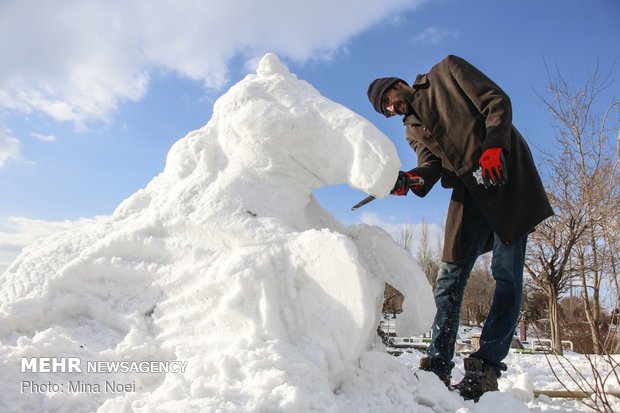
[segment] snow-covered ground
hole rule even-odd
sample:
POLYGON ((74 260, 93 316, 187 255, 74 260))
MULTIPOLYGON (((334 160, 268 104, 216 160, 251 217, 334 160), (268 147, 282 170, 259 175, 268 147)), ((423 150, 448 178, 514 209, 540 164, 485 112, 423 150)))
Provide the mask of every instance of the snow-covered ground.
MULTIPOLYGON (((433 374, 418 370, 419 358, 424 355, 418 351, 402 354, 397 359, 418 377, 420 381, 418 385, 419 393, 428 395, 420 401, 429 406, 434 402, 442 405, 446 411, 481 413, 506 412, 590 412, 595 411, 576 399, 560 398, 552 398, 542 395, 534 398, 534 391, 545 390, 563 391, 567 388, 574 391, 587 391, 595 384, 590 362, 584 355, 572 353, 559 357, 542 354, 509 354, 505 361, 509 368, 499 380, 499 392, 488 393, 482 396, 478 403, 466 402, 447 391, 444 385, 433 374), (561 383, 565 384, 566 388, 561 383)), ((453 371, 452 383, 457 383, 464 376, 463 357, 457 356, 454 360, 456 365, 453 371)), ((598 372, 604 377, 610 372, 609 363, 599 358, 593 357, 596 363, 598 372)), ((616 378, 612 376, 605 387, 608 393, 620 393, 620 387, 616 378)), ((607 396, 613 411, 620 411, 620 399, 612 396, 607 396)), ((592 406, 591 401, 585 400, 592 406)), ((616 364, 620 358, 616 358, 616 364)))
POLYGON ((407 296, 395 327, 399 335, 421 334, 429 329, 435 309, 430 286, 413 258, 379 228, 366 225, 345 227, 323 210, 312 195, 313 188, 344 183, 380 198, 389 194, 400 166, 394 145, 367 120, 320 95, 317 90, 288 71, 271 53, 261 60, 256 74, 249 75, 217 100, 210 122, 179 140, 170 150, 164 171, 143 188, 120 204, 111 216, 42 239, 28 246, 0 278, 0 412, 268 412, 457 412, 581 411, 579 405, 542 399, 531 400, 530 387, 552 387, 554 379, 539 359, 512 356, 508 363, 513 367, 502 381, 503 392, 486 395, 476 405, 447 390, 434 376, 416 371, 419 355, 388 356, 376 335, 386 280, 407 296))

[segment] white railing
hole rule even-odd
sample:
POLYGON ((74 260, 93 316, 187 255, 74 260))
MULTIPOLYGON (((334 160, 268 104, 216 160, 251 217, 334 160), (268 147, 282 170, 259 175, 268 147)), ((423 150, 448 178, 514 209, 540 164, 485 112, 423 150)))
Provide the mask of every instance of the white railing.
MULTIPOLYGON (((552 350, 552 339, 533 339, 530 344, 530 348, 535 351, 543 351, 547 352, 552 350)), ((574 352, 574 346, 572 341, 568 340, 562 340, 561 343, 563 348, 574 352)))

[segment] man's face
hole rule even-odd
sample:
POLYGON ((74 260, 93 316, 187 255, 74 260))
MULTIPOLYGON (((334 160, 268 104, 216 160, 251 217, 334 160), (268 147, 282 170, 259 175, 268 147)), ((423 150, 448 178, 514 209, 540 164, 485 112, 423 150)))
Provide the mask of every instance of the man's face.
POLYGON ((398 82, 392 87, 385 91, 382 98, 382 103, 383 111, 387 116, 400 115, 406 115, 408 112, 408 108, 409 104, 407 99, 412 92, 412 89, 406 85, 400 82, 398 82))

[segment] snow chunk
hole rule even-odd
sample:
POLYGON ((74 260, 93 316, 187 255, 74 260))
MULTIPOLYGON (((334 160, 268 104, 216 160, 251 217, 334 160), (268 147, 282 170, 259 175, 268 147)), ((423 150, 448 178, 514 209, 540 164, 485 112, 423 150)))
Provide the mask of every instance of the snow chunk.
POLYGON ((257 75, 261 77, 266 77, 277 74, 284 75, 291 75, 290 71, 280 61, 276 55, 272 53, 267 53, 260 61, 257 70, 257 75))
POLYGON ((508 392, 512 393, 515 399, 521 400, 527 402, 531 402, 534 398, 534 388, 533 383, 531 378, 528 373, 524 373, 515 376, 514 378, 510 377, 509 379, 501 380, 500 383, 500 389, 504 392, 508 392))

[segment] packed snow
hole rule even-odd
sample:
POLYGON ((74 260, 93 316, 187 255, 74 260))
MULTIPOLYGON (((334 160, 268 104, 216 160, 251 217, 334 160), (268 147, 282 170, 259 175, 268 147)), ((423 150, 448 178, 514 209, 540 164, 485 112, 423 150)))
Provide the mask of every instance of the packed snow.
POLYGON ((298 79, 271 53, 262 58, 255 73, 247 76, 216 101, 211 119, 203 128, 189 133, 171 148, 164 171, 143 188, 121 203, 110 217, 100 217, 93 223, 46 237, 28 246, 0 278, 0 412, 413 412, 580 411, 580 405, 532 398, 533 388, 553 380, 547 376, 542 383, 519 369, 520 360, 510 360, 511 370, 499 381, 503 391, 485 395, 476 405, 449 391, 431 374, 417 371, 418 352, 396 358, 388 354, 375 333, 380 320, 384 282, 390 283, 407 296, 396 329, 401 336, 427 332, 435 312, 431 288, 413 258, 378 227, 363 225, 344 227, 319 205, 311 191, 324 186, 344 183, 380 198, 388 195, 401 165, 393 144, 367 120, 323 96, 308 83, 298 79))

